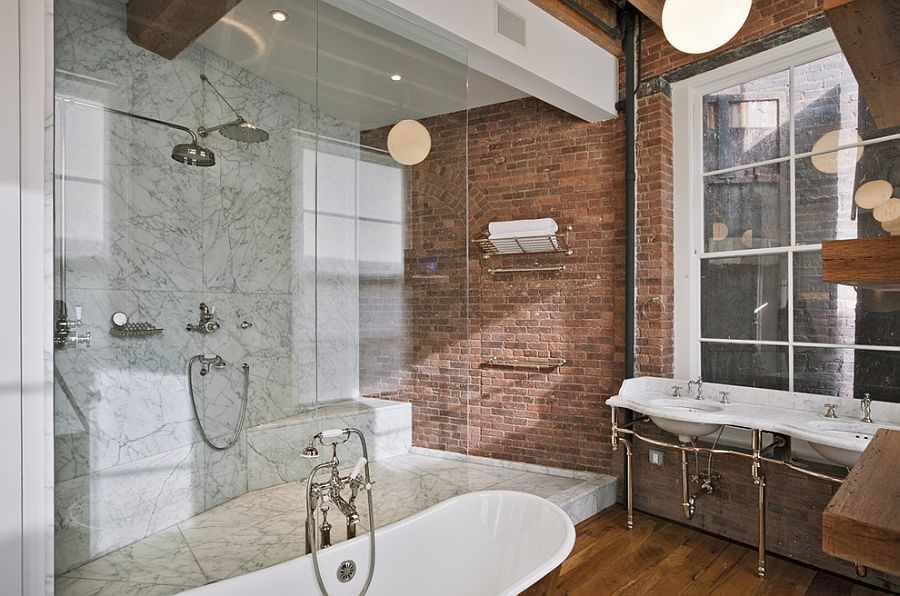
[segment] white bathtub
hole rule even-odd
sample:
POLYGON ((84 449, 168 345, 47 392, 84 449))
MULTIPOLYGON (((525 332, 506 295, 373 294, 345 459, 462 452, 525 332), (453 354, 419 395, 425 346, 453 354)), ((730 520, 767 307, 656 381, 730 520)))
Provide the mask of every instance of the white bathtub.
MULTIPOLYGON (((376 562, 373 580, 367 595, 374 596, 496 596, 518 594, 550 572, 568 556, 574 544, 575 530, 570 519, 559 507, 540 497, 513 491, 486 491, 458 496, 376 531, 376 562)), ((315 578, 311 559, 308 555, 269 568, 184 592, 192 596, 303 595, 316 596, 320 594, 315 578)), ((331 596, 358 596, 368 573, 369 536, 363 535, 319 552, 319 563, 327 590, 331 596), (337 566, 347 558, 356 562, 356 576, 349 583, 340 583, 336 576, 337 566)), ((390 498, 389 494, 382 493, 379 498, 390 498)))

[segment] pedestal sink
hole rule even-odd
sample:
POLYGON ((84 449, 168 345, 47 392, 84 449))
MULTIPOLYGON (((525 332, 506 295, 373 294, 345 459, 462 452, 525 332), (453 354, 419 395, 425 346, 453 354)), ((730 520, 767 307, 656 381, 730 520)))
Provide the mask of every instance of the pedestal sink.
MULTIPOLYGON (((650 420, 661 429, 676 434, 681 442, 689 442, 698 437, 707 435, 717 432, 722 428, 722 424, 678 420, 651 414, 650 420)), ((688 416, 694 413, 707 412, 717 412, 722 410, 723 406, 695 399, 685 398, 681 399, 657 399, 651 400, 650 404, 658 407, 671 408, 674 414, 688 416)))

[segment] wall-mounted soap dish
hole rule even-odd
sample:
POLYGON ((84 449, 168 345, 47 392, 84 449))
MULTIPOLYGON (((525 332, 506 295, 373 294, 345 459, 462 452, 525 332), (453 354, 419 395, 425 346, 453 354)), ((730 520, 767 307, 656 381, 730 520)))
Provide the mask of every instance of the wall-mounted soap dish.
POLYGON ((144 322, 129 322, 127 315, 121 312, 116 312, 112 318, 113 325, 110 330, 110 335, 117 337, 146 337, 160 333, 164 330, 150 323, 144 322))

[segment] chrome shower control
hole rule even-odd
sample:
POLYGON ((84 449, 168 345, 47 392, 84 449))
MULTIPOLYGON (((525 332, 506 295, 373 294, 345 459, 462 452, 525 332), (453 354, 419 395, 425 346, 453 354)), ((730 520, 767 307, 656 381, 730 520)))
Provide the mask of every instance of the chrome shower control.
POLYGON ((185 327, 187 331, 208 334, 217 331, 220 327, 220 323, 214 320, 215 314, 215 307, 210 307, 201 302, 199 307, 200 313, 199 324, 187 324, 185 327))

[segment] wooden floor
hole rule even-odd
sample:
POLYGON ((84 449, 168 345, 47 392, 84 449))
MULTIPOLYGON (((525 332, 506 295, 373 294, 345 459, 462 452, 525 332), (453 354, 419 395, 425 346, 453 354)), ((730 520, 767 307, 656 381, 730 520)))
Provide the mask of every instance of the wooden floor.
POLYGON ((563 563, 555 596, 656 595, 666 596, 719 594, 724 595, 881 596, 885 593, 828 573, 822 572, 770 555, 768 559, 768 571, 765 580, 756 576, 757 554, 755 550, 649 515, 636 514, 634 530, 625 530, 625 510, 617 505, 578 525, 575 546, 569 558, 563 563))

